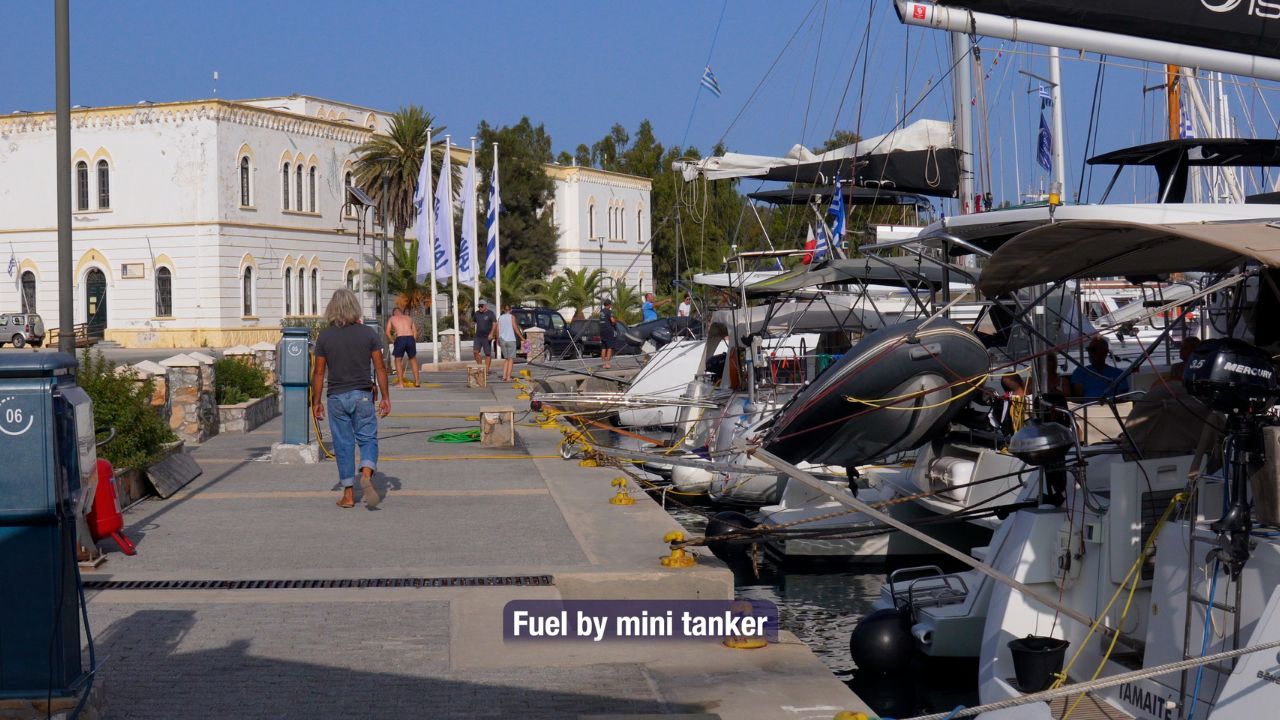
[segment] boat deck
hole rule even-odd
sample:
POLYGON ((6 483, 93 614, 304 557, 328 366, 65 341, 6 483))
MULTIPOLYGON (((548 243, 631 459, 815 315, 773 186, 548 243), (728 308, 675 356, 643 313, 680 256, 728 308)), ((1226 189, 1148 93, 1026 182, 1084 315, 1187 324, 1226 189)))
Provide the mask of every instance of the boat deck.
MULTIPOLYGON (((1084 697, 1071 715, 1072 720, 1133 720, 1133 716, 1107 703, 1100 698, 1090 693, 1086 693, 1084 697)), ((1078 696, 1074 695, 1054 700, 1050 704, 1050 710, 1054 718, 1062 718, 1066 711, 1078 696)))

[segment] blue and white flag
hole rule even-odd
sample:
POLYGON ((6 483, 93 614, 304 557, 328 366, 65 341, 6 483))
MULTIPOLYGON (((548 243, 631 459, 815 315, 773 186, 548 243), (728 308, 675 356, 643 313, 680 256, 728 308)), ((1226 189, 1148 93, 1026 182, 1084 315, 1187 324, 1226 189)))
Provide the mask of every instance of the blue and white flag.
POLYGON ((1180 111, 1181 117, 1181 125, 1179 134, 1181 139, 1192 139, 1196 138, 1195 132, 1189 112, 1184 106, 1180 111))
POLYGON ((450 278, 453 271, 451 253, 454 244, 453 231, 453 210, 451 176, 451 147, 447 140, 441 170, 433 200, 434 216, 433 253, 437 282, 450 278))
POLYGON ((1038 164, 1047 172, 1052 172, 1052 135, 1043 113, 1040 114, 1036 159, 1038 164))
POLYGON ((418 244, 418 252, 416 260, 416 277, 419 282, 425 282, 430 273, 432 251, 431 223, 427 200, 431 192, 431 143, 428 135, 413 200, 415 211, 415 233, 418 244))
POLYGON ((488 196, 486 224, 487 234, 486 244, 485 277, 492 280, 498 276, 499 249, 498 245, 500 201, 498 163, 497 151, 495 147, 494 162, 488 196))
POLYGON ((1041 101, 1041 105, 1042 109, 1047 106, 1052 105, 1052 95, 1049 89, 1042 85, 1040 85, 1038 89, 1038 96, 1041 101))
POLYGON ((11 256, 8 265, 8 276, 13 277, 17 264, 16 257, 11 246, 11 256))
POLYGON ((462 235, 457 258, 458 282, 477 288, 476 257, 477 245, 476 196, 476 179, 475 156, 474 150, 463 173, 463 202, 462 235))
POLYGON ((842 191, 840 187, 838 175, 834 187, 834 195, 828 208, 828 214, 833 216, 831 227, 831 232, 835 245, 842 241, 845 232, 846 218, 845 205, 842 191))
POLYGON ((721 97, 722 93, 717 80, 710 67, 706 66, 700 81, 701 85, 718 98, 721 97))

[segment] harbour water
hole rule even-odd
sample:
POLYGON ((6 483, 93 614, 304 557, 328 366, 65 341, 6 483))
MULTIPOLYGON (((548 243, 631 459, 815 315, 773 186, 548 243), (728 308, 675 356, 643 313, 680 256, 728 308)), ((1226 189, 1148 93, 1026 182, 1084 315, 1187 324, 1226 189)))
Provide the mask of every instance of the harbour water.
MULTIPOLYGON (((782 628, 796 634, 822 661, 835 676, 847 684, 882 717, 907 717, 918 714, 949 711, 960 705, 971 706, 978 703, 976 683, 976 661, 950 662, 917 660, 917 666, 899 676, 859 673, 850 656, 849 638, 858 621, 870 612, 887 573, 884 567, 840 566, 798 569, 777 567, 762 556, 757 564, 749 560, 733 564, 737 592, 740 597, 774 602, 778 607, 782 628)), ((668 510, 691 533, 701 535, 705 527, 707 508, 685 508, 669 505, 668 510)))

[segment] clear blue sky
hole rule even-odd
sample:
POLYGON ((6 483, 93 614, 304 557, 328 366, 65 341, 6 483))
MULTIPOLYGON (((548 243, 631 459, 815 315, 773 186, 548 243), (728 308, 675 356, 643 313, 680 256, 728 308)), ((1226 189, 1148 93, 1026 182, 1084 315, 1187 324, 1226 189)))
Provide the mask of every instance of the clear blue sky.
MULTIPOLYGON (((211 97, 213 70, 219 70, 218 97, 239 98, 304 93, 385 109, 421 103, 464 142, 481 119, 502 125, 526 116, 547 126, 558 152, 600 139, 616 121, 631 131, 647 117, 664 145, 679 144, 684 137, 705 152, 722 137, 733 151, 780 155, 796 142, 817 146, 836 128, 879 134, 897 122, 905 94, 909 106, 926 97, 910 117, 950 117, 946 35, 899 25, 888 0, 730 1, 713 52, 711 48, 722 0, 649 0, 633 3, 574 0, 433 3, 380 0, 233 0, 190 2, 72 0, 73 103, 95 106, 211 97), (703 92, 693 112, 698 79, 709 55, 724 95, 717 99, 703 92), (864 73, 857 56, 870 17, 870 72, 864 73)), ((1017 177, 1025 190, 1039 185, 1044 175, 1032 162, 1037 109, 1018 68, 1046 74, 1043 49, 985 40, 984 62, 988 68, 988 126, 997 199, 1013 196, 1017 177), (1006 53, 996 67, 990 65, 1002 46, 1006 53)), ((53 107, 52 1, 0 3, 0 113, 53 107)), ((1107 68, 1098 152, 1150 140, 1163 133, 1163 94, 1141 92, 1161 79, 1154 70, 1144 78, 1139 62, 1107 68)), ((1068 186, 1073 194, 1080 173, 1097 65, 1065 52, 1068 186)), ((1275 129, 1255 90, 1243 89, 1243 105, 1252 108, 1256 133, 1241 120, 1243 135, 1273 137, 1275 129)), ((1125 181, 1119 192, 1140 197, 1148 188, 1125 181)), ((1107 180, 1093 177, 1093 200, 1107 180)), ((1272 112, 1280 112, 1280 101, 1268 92, 1272 112)), ((1238 107, 1241 99, 1232 87, 1227 95, 1238 107)))

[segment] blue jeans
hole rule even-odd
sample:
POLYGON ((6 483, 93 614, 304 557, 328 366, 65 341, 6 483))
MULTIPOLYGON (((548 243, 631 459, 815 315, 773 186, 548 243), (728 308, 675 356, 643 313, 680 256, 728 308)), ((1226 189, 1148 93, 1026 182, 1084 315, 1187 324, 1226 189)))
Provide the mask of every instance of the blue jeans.
POLYGON ((376 469, 378 456, 377 417, 371 391, 356 390, 328 396, 328 421, 341 484, 344 488, 353 486, 356 472, 355 451, 357 444, 360 450, 360 467, 376 469))

